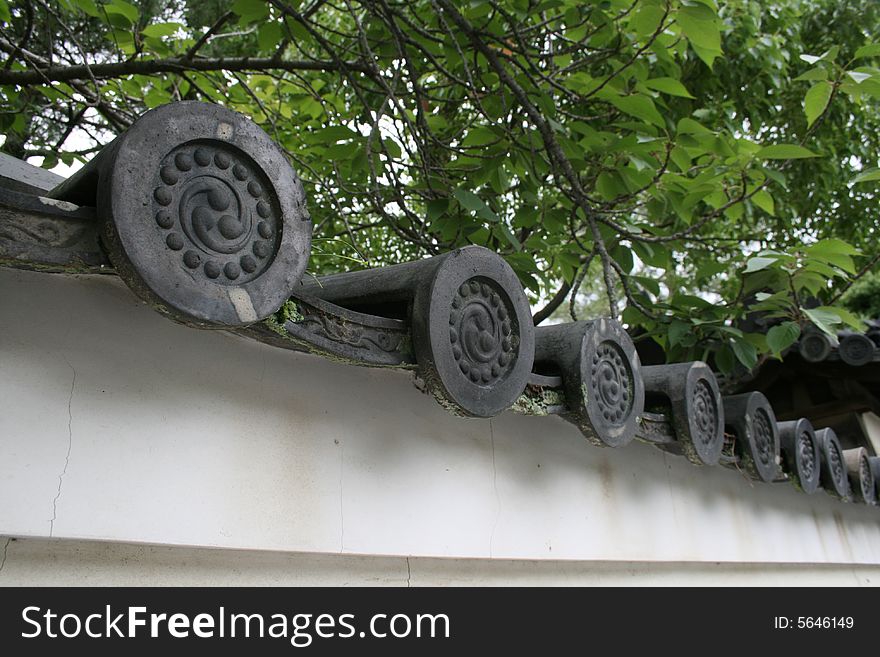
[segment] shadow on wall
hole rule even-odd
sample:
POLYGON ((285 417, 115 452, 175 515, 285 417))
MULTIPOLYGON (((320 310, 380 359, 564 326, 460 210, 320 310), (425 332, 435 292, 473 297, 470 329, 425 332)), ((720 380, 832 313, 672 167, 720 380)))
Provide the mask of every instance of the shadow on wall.
MULTIPOLYGON (((358 512, 374 522, 376 534, 392 527, 378 545, 420 550, 419 536, 401 537, 403 532, 449 534, 450 551, 465 541, 456 532, 487 534, 488 551, 507 556, 518 542, 549 543, 544 556, 553 556, 553 537, 576 524, 576 535, 613 550, 613 539, 631 541, 616 558, 650 557, 657 541, 667 541, 657 559, 674 553, 696 559, 712 558, 698 545, 710 543, 709 533, 733 537, 741 546, 721 550, 721 560, 743 552, 750 541, 761 551, 760 530, 773 524, 799 527, 830 555, 848 552, 855 559, 864 559, 862 545, 878 532, 880 517, 876 509, 841 504, 821 492, 810 496, 797 493, 787 484, 760 484, 723 468, 701 468, 640 443, 617 450, 591 447, 574 427, 557 418, 527 417, 508 412, 490 421, 454 418, 412 385, 410 373, 351 367, 263 345, 222 332, 195 330, 172 323, 138 302, 117 280, 103 277, 57 278, 23 272, 2 271, 0 278, 6 300, 0 313, 1 357, 27 364, 29 356, 51 350, 63 356, 77 372, 77 389, 72 399, 74 439, 92 441, 92 449, 101 449, 99 433, 125 444, 124 458, 147 468, 155 486, 170 486, 195 509, 203 497, 220 495, 231 508, 243 494, 249 502, 270 491, 295 498, 295 507, 335 527, 358 512), (207 492, 186 484, 189 475, 207 467, 232 474, 232 480, 207 492), (681 546, 689 540, 696 545, 691 553, 681 546), (163 449, 175 457, 154 458, 163 449), (609 532, 607 540, 590 534, 609 532)), ((368 551, 375 537, 361 539, 348 520, 346 537, 339 549, 368 551)), ((577 556, 572 536, 555 552, 564 559, 577 556)), ((287 523, 269 509, 256 511, 265 522, 287 523)), ((130 511, 122 501, 102 507, 106 513, 130 511)), ((70 378, 68 365, 59 359, 56 376, 70 378)), ((111 471, 88 473, 98 479, 120 477, 111 471)))

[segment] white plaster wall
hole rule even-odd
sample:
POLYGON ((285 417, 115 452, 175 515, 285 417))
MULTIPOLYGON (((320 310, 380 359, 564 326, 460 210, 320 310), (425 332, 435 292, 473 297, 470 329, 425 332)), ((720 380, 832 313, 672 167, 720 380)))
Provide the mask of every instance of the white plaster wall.
POLYGON ((872 412, 866 412, 859 416, 863 429, 874 450, 874 454, 880 454, 880 418, 872 412))
POLYGON ((843 564, 782 564, 718 562, 666 562, 458 559, 255 551, 132 544, 62 539, 30 539, 0 543, 0 587, 7 586, 378 586, 676 586, 879 586, 880 566, 843 564))
POLYGON ((0 535, 78 539, 293 552, 433 557, 642 562, 733 562, 809 564, 880 564, 880 508, 841 504, 823 494, 805 496, 788 485, 751 484, 735 471, 698 467, 641 444, 617 450, 591 448, 575 429, 558 419, 506 415, 490 420, 465 420, 451 416, 413 387, 408 373, 350 367, 258 344, 223 332, 201 331, 174 324, 143 305, 114 277, 63 277, 0 269, 0 535))

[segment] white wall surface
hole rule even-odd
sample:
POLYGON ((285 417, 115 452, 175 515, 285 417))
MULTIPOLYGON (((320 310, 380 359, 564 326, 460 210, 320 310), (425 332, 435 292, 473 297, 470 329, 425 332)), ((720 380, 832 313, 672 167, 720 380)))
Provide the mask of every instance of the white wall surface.
POLYGON ((664 562, 455 559, 254 551, 131 544, 59 539, 19 539, 0 544, 0 586, 336 586, 595 586, 879 586, 880 566, 839 564, 768 564, 717 562, 664 562))
POLYGON ((490 421, 454 418, 413 387, 409 373, 355 368, 258 344, 223 332, 197 330, 175 324, 144 306, 115 277, 66 277, 0 269, 0 535, 296 552, 490 559, 646 562, 727 562, 809 564, 880 564, 880 508, 841 504, 822 493, 807 497, 788 485, 751 483, 735 471, 698 467, 639 443, 617 450, 594 448, 563 420, 506 414, 490 421))
POLYGON ((876 454, 880 454, 880 418, 872 412, 867 412, 860 415, 859 418, 866 436, 870 442, 876 454))

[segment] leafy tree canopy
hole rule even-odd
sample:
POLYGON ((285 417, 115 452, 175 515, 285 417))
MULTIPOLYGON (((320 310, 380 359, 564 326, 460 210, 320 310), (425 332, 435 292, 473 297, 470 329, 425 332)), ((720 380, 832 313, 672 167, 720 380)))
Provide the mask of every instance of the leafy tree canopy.
POLYGON ((0 0, 0 99, 6 151, 20 157, 43 156, 45 166, 87 158, 147 108, 185 98, 225 104, 254 118, 284 149, 306 184, 317 239, 311 266, 315 272, 392 263, 474 243, 500 252, 517 272, 536 305, 536 322, 553 314, 611 314, 658 341, 671 359, 710 357, 724 373, 781 353, 809 322, 831 333, 860 321, 839 302, 845 289, 880 260, 876 195, 880 177, 880 80, 879 3, 847 0, 301 0, 0 0), (778 323, 769 333, 746 330, 745 316, 759 310, 778 323))

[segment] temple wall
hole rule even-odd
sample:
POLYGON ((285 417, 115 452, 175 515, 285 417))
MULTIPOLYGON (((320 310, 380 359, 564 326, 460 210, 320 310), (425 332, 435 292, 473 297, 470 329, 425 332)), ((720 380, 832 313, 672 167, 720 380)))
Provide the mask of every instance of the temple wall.
POLYGON ((865 434, 870 442, 875 454, 880 454, 880 417, 871 412, 861 414, 859 418, 865 434))
POLYGON ((274 576, 278 582, 341 583, 349 572, 354 583, 399 582, 415 565, 420 583, 619 582, 634 574, 651 581, 775 581, 787 575, 806 583, 880 583, 880 508, 843 504, 822 493, 806 496, 789 485, 751 483, 735 470, 700 468, 643 444, 617 450, 594 448, 563 420, 505 414, 489 421, 455 418, 412 385, 410 373, 353 367, 270 347, 222 332, 198 330, 175 324, 142 304, 115 277, 64 277, 0 269, 0 536, 25 539, 6 542, 0 584, 45 580, 153 583, 162 567, 193 583, 215 582, 230 560, 239 564, 244 584, 274 576))

